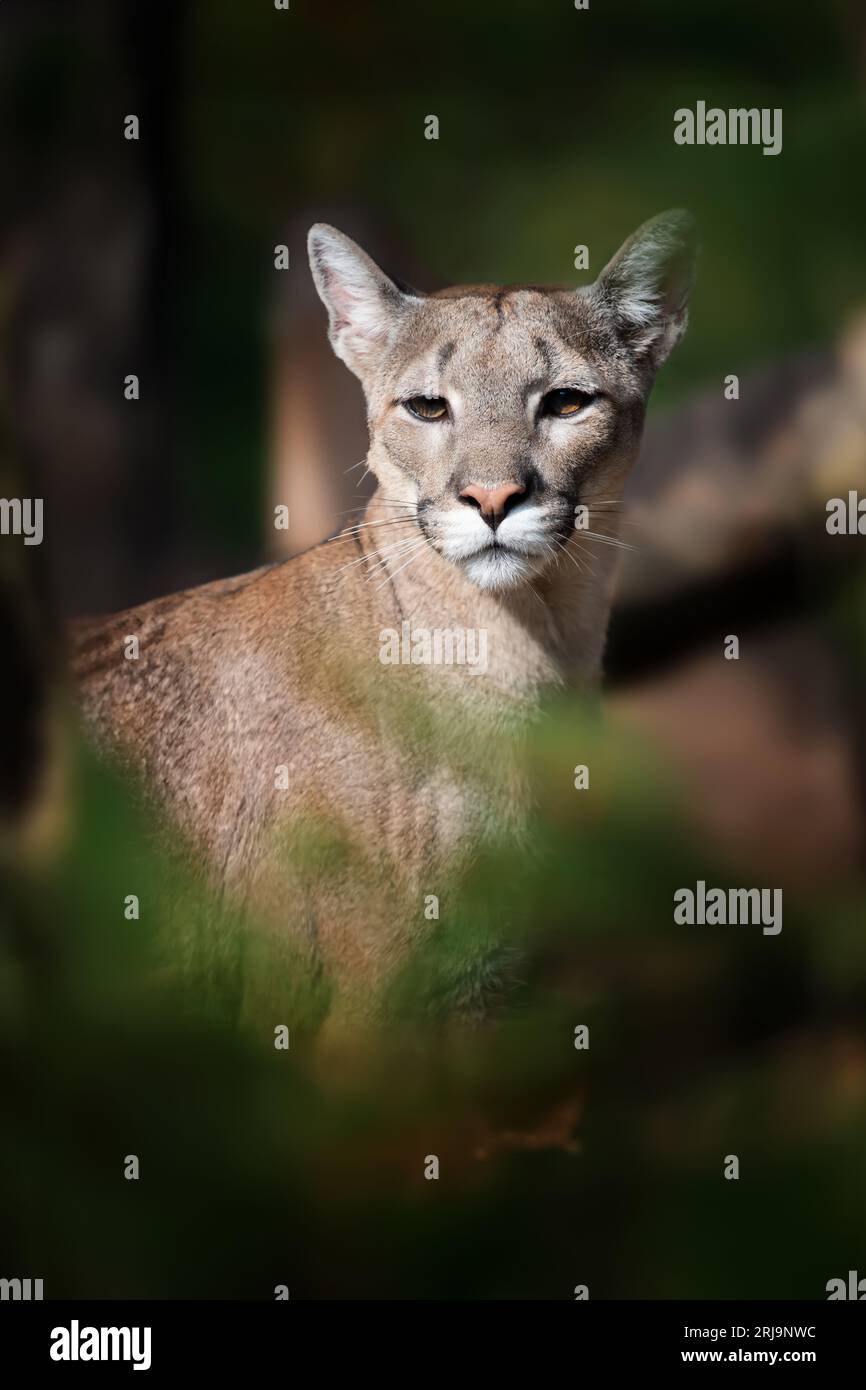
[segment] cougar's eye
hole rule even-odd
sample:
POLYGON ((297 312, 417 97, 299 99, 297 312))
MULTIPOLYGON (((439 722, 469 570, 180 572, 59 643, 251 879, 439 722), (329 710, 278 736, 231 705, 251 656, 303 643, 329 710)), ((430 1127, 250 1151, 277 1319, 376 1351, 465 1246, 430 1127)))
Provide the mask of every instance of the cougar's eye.
POLYGON ((557 417, 563 418, 575 415, 595 398, 593 393, 579 390, 575 388, 564 388, 549 392, 543 399, 543 413, 557 417))
POLYGON ((431 397, 419 395, 403 401, 404 406, 414 417, 427 421, 435 421, 445 419, 448 414, 448 407, 445 399, 437 396, 431 397))

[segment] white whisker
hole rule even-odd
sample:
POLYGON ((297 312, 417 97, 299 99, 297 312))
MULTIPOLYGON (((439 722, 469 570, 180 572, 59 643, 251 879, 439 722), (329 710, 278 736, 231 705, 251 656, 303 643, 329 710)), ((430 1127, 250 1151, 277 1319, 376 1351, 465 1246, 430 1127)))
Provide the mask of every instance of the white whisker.
POLYGON ((406 538, 393 542, 357 557, 334 571, 335 575, 362 563, 374 561, 376 557, 381 556, 386 552, 407 546, 420 538, 413 537, 408 539, 406 538))
MULTIPOLYGON (((365 502, 338 512, 332 514, 334 515, 349 515, 369 510, 369 502, 365 502)), ((389 503, 390 506, 400 506, 407 512, 416 513, 416 509, 413 504, 405 503, 389 503)))
MULTIPOLYGON (((381 583, 376 586, 377 590, 382 588, 393 579, 395 575, 399 573, 415 560, 420 552, 416 549, 403 564, 399 566, 397 570, 389 571, 386 579, 381 583)), ((423 536, 419 538, 421 548, 426 545, 426 540, 423 536)))
POLYGON ((357 523, 340 531, 332 540, 358 533, 363 530, 375 527, 415 524, 415 517, 406 517, 357 523))
POLYGON ((587 530, 581 528, 580 534, 585 537, 619 548, 631 551, 637 551, 637 547, 620 539, 587 530))
POLYGON ((388 559, 394 559, 398 558, 403 554, 408 554, 415 546, 419 538, 423 542, 423 537, 406 541, 402 542, 399 548, 395 548, 387 553, 383 550, 381 558, 374 563, 366 573, 365 578, 368 580, 378 572, 386 568, 388 559))
POLYGON ((585 568, 575 556, 571 552, 568 548, 568 541, 558 541, 558 547, 572 562, 582 575, 587 572, 585 568))

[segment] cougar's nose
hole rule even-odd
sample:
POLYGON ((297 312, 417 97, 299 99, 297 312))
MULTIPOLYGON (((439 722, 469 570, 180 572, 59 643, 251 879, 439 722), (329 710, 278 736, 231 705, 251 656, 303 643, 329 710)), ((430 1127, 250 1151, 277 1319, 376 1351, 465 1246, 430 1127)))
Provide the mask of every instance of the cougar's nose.
POLYGON ((491 488, 471 484, 461 490, 459 497, 469 504, 477 507, 483 518, 494 531, 506 515, 515 499, 525 494, 526 490, 525 486, 514 482, 491 488))

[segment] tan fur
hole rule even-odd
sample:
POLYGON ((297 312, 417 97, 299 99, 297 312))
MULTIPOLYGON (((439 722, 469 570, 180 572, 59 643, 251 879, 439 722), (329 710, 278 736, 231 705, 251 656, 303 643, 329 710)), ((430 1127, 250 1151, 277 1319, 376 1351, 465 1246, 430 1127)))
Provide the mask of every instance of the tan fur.
POLYGON ((617 296, 639 293, 618 260, 590 291, 476 287, 436 296, 404 295, 353 244, 330 229, 315 229, 310 242, 314 274, 331 316, 331 342, 365 384, 371 431, 370 467, 380 482, 360 529, 290 561, 149 603, 110 618, 81 621, 74 631, 74 665, 87 718, 137 769, 208 864, 212 879, 277 932, 290 932, 336 984, 374 1010, 377 988, 425 930, 424 895, 444 890, 483 840, 519 826, 524 799, 513 753, 519 731, 548 684, 566 681, 590 686, 598 678, 612 588, 615 548, 587 540, 572 546, 570 518, 576 502, 590 506, 594 530, 615 537, 615 500, 636 457, 646 398, 657 366, 684 324, 686 286, 669 287, 669 269, 683 239, 681 223, 664 244, 652 290, 657 308, 657 336, 627 314, 617 296), (535 469, 537 496, 550 505, 555 545, 531 561, 530 572, 510 587, 481 587, 441 551, 450 521, 465 519, 457 485, 466 477, 485 485, 523 475, 535 469), (487 671, 440 665, 391 666, 380 663, 381 633, 409 621, 414 629, 484 629, 488 639, 487 671), (605 396, 580 427, 527 416, 526 388, 590 376, 605 396), (312 877, 291 861, 292 840, 311 826, 352 846, 312 877), (420 424, 397 403, 407 389, 459 400, 452 426, 420 424), (408 536, 419 541, 414 550, 379 553, 379 548, 408 536), (124 659, 123 641, 138 636, 140 659, 124 659), (360 277, 341 300, 346 265, 360 277), (368 313, 359 328, 352 318, 364 294, 368 313), (288 790, 275 786, 275 770, 288 767, 288 790))

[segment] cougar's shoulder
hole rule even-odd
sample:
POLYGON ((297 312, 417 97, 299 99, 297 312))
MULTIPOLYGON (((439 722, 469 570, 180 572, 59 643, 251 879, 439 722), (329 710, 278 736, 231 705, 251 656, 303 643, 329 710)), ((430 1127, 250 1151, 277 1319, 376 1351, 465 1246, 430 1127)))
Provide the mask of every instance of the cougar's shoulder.
POLYGON ((85 719, 124 760, 140 768, 159 790, 175 789, 198 780, 218 789, 256 758, 257 750, 271 758, 284 746, 294 723, 303 728, 306 687, 316 687, 328 650, 343 651, 351 641, 359 605, 370 601, 357 582, 336 586, 334 573, 357 553, 351 543, 340 541, 287 561, 171 595, 108 616, 80 618, 72 623, 68 636, 71 671, 85 719))
POLYGON ((180 665, 190 670, 205 653, 209 640, 222 636, 229 609, 238 596, 253 589, 272 567, 265 567, 251 573, 222 580, 162 597, 115 613, 73 619, 68 630, 70 668, 86 714, 101 720, 113 712, 116 719, 125 711, 131 718, 137 698, 153 698, 159 688, 158 674, 170 668, 176 676, 180 665))

